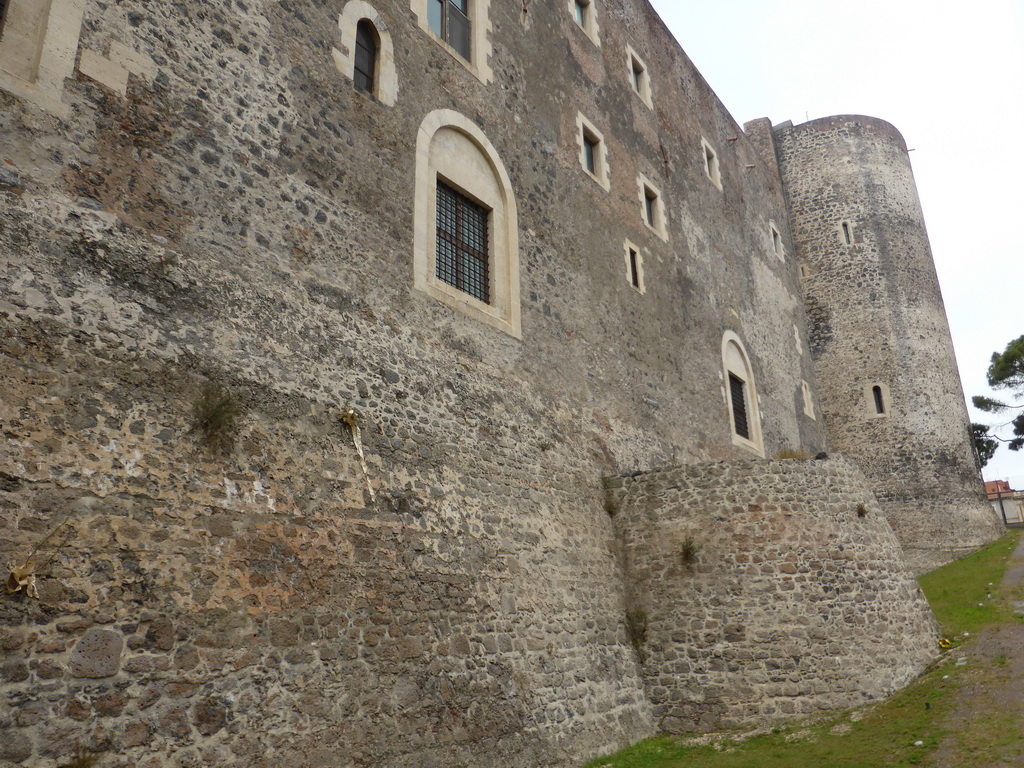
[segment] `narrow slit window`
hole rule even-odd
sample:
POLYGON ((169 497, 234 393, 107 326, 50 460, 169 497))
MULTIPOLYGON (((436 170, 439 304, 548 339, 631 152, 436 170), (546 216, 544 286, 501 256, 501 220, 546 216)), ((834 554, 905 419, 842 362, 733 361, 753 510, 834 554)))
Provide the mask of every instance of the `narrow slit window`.
POLYGON ((842 222, 842 232, 845 244, 849 246, 852 242, 850 227, 847 222, 842 222))
POLYGON ((488 241, 488 227, 489 211, 459 192, 438 180, 437 185, 436 242, 436 278, 485 303, 490 301, 488 241))
POLYGON ((730 371, 729 376, 729 382, 735 433, 745 439, 750 439, 750 433, 747 415, 746 392, 745 382, 730 371))
POLYGON ((596 175, 597 171, 597 165, 598 139, 584 129, 583 136, 583 153, 584 167, 592 174, 596 175))
POLYGON ((636 289, 640 289, 639 260, 638 252, 634 249, 630 248, 628 251, 629 259, 629 273, 631 285, 636 289))
POLYGON ((774 224, 771 224, 770 227, 772 239, 772 244, 773 252, 782 259, 784 254, 781 234, 774 224))
POLYGON ((706 174, 720 190, 722 186, 721 179, 721 172, 719 160, 717 153, 712 146, 708 143, 706 139, 702 139, 703 156, 706 174))
POLYGON ((377 34, 371 22, 364 18, 357 23, 356 36, 356 46, 353 78, 356 89, 373 95, 376 91, 376 74, 379 44, 377 34))
POLYGON ((881 386, 875 385, 872 389, 873 400, 876 414, 880 415, 885 413, 885 406, 883 392, 881 386))

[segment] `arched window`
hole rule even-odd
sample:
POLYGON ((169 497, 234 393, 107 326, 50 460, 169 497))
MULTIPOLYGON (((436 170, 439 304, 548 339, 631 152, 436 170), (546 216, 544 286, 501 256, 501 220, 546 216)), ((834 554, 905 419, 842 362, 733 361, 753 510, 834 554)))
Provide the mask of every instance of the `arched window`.
POLYGON ((722 350, 724 387, 724 394, 729 416, 733 444, 749 449, 763 457, 764 455, 756 387, 752 368, 742 342, 735 333, 728 331, 723 335, 722 350))
POLYGON ((392 39, 385 22, 376 9, 364 0, 349 0, 339 17, 338 24, 341 34, 341 48, 334 48, 332 52, 336 67, 343 75, 352 79, 356 89, 372 95, 379 101, 388 106, 394 105, 398 92, 398 86, 392 39))
POLYGON ((869 418, 887 418, 891 409, 891 397, 888 385, 884 383, 877 383, 879 384, 868 385, 864 388, 866 412, 869 418))
POLYGON ((521 339, 517 208, 510 179, 492 144, 473 121, 456 111, 441 109, 426 115, 417 136, 414 230, 414 288, 463 313, 521 339))
POLYGON ((354 69, 353 79, 356 89, 373 94, 376 94, 376 74, 379 42, 379 38, 375 29, 370 21, 362 18, 358 23, 356 29, 354 69))

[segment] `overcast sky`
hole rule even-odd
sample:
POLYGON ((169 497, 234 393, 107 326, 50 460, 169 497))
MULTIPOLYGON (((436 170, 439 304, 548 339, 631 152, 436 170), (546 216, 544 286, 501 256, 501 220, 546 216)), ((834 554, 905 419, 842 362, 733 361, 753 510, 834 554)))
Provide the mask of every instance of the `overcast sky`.
MULTIPOLYGON (((1024 125, 1024 0, 863 0, 845 4, 816 0, 650 0, 681 45, 739 124, 763 116, 775 123, 791 120, 795 123, 835 114, 865 114, 893 123, 908 142, 966 396, 990 393, 984 378, 990 356, 1024 331, 1024 150, 1016 145, 1024 125)), ((1024 488, 1024 451, 1014 453, 1002 446, 984 472, 986 479, 1010 479, 1014 488, 1024 488)), ((970 409, 973 420, 992 424, 993 416, 970 409)))

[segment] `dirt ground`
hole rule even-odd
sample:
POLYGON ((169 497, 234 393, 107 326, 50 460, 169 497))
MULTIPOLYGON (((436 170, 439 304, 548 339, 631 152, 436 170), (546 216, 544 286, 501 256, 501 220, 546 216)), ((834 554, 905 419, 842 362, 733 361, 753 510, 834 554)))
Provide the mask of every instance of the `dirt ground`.
POLYGON ((957 695, 956 705, 944 722, 950 733, 934 756, 931 765, 935 768, 985 768, 1010 765, 1024 765, 1024 537, 1011 556, 1002 584, 1004 594, 1014 601, 1016 619, 984 631, 954 652, 959 662, 966 665, 964 683, 957 695))

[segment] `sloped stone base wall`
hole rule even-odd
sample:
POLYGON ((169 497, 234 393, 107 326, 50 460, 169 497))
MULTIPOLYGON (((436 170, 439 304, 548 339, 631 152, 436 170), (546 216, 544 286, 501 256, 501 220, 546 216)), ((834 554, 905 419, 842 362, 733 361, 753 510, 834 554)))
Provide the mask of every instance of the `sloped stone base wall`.
POLYGON ((862 704, 886 696, 913 679, 937 653, 937 626, 922 593, 904 565, 903 551, 858 468, 842 458, 824 460, 760 461, 697 465, 608 480, 610 503, 615 512, 629 586, 632 638, 643 661, 645 684, 661 728, 670 732, 699 731, 774 721, 862 704))

